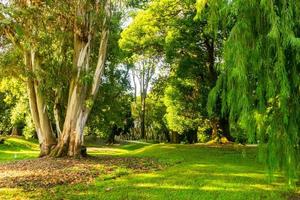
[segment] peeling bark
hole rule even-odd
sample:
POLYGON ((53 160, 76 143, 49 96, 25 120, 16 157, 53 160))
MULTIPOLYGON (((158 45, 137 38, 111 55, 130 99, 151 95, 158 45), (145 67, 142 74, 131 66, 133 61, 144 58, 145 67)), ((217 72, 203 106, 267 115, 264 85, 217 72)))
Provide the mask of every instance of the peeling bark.
MULTIPOLYGON (((34 80, 32 77, 28 77, 27 81, 28 93, 30 109, 33 120, 39 141, 40 147, 40 156, 44 156, 49 154, 51 150, 52 146, 56 144, 56 139, 52 131, 49 118, 46 109, 45 101, 39 91, 39 84, 38 80, 34 80)), ((39 69, 39 62, 35 59, 35 55, 34 51, 25 53, 25 63, 28 69, 33 73, 39 69)))
MULTIPOLYGON (((81 76, 83 72, 87 72, 89 68, 91 32, 90 28, 91 21, 86 21, 83 27, 88 27, 88 30, 81 30, 80 27, 75 27, 75 30, 79 30, 74 32, 74 67, 78 74, 72 79, 69 91, 68 105, 67 107, 65 119, 62 132, 58 139, 58 143, 55 148, 51 151, 50 155, 56 157, 68 156, 77 157, 85 156, 86 152, 84 146, 83 133, 84 127, 88 118, 93 103, 96 97, 101 81, 101 77, 103 73, 105 64, 109 32, 107 24, 110 16, 110 6, 108 0, 105 8, 107 15, 103 21, 97 64, 94 72, 92 85, 90 86, 80 81, 81 76), (83 38, 82 35, 86 35, 86 38, 83 38)), ((77 14, 81 16, 85 16, 84 8, 78 8, 77 14)), ((88 20, 88 17, 84 18, 88 20)))

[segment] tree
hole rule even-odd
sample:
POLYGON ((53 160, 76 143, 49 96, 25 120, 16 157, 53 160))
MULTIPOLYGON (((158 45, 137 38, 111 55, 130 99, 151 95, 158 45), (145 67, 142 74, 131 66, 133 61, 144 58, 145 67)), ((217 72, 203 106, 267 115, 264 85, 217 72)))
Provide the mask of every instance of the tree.
MULTIPOLYGON (((26 81, 28 88, 28 95, 31 113, 39 140, 41 148, 41 156, 47 155, 56 156, 80 156, 83 143, 83 129, 85 125, 98 91, 106 59, 110 21, 112 14, 112 5, 110 0, 99 2, 78 0, 70 2, 52 1, 11 1, 7 6, 1 4, 2 13, 6 13, 0 15, 1 25, 1 36, 6 43, 8 40, 24 59, 23 65, 26 72, 26 81), (52 130, 50 120, 47 93, 50 85, 55 83, 43 77, 46 75, 52 75, 59 72, 57 68, 52 68, 47 59, 48 57, 57 58, 53 61, 60 61, 62 65, 60 70, 66 74, 60 74, 63 78, 54 88, 60 88, 59 84, 64 85, 65 90, 51 91, 55 98, 64 106, 64 102, 60 97, 61 94, 63 99, 67 99, 64 108, 65 115, 63 119, 55 118, 61 122, 62 120, 61 133, 57 139, 52 130), (54 52, 45 51, 50 49, 54 52)), ((56 105, 54 110, 58 108, 56 105)))
MULTIPOLYGON (((145 121, 146 117, 146 100, 150 85, 151 82, 154 75, 155 71, 156 60, 152 58, 138 58, 140 59, 136 61, 134 65, 134 68, 131 69, 132 71, 133 76, 134 80, 132 80, 136 83, 136 79, 138 80, 138 84, 140 91, 140 104, 141 106, 139 110, 139 115, 141 139, 145 139, 146 137, 145 121)), ((136 85, 134 86, 137 87, 136 85)))
MULTIPOLYGON (((156 70, 158 67, 161 57, 156 53, 155 49, 151 49, 153 42, 149 42, 149 38, 143 38, 145 33, 155 33, 156 29, 151 27, 146 24, 152 21, 148 21, 150 16, 142 11, 136 16, 134 22, 127 27, 122 33, 119 42, 120 46, 127 54, 128 60, 128 64, 132 64, 132 68, 131 72, 133 80, 135 93, 135 100, 138 87, 140 90, 140 95, 141 107, 139 115, 141 138, 145 139, 146 135, 145 123, 146 109, 146 100, 148 91, 156 70), (146 18, 142 18, 145 16, 146 14, 146 18), (150 29, 145 29, 147 27, 150 29)), ((157 37, 158 39, 162 38, 157 37)))
POLYGON ((245 0, 223 1, 208 0, 204 1, 198 0, 198 13, 202 14, 203 8, 208 8, 213 17, 210 24, 217 32, 219 27, 214 26, 213 22, 221 21, 225 27, 230 20, 233 24, 225 43, 223 58, 224 62, 220 67, 221 73, 215 87, 211 92, 209 106, 211 110, 219 96, 222 100, 222 111, 229 114, 231 127, 239 127, 247 132, 248 139, 252 141, 257 138, 270 172, 282 167, 286 173, 289 184, 293 184, 299 164, 299 118, 299 96, 299 75, 300 20, 300 2, 287 0, 273 1, 266 0, 256 1, 245 0), (219 10, 226 11, 221 16, 219 10), (222 21, 227 18, 227 22, 222 21))

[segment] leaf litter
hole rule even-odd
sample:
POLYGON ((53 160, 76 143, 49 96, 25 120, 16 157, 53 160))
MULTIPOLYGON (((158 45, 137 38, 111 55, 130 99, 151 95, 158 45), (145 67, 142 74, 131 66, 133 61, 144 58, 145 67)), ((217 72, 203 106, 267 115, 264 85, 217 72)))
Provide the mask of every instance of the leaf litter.
POLYGON ((80 159, 66 158, 51 158, 47 157, 27 160, 16 161, 3 164, 0 164, 0 188, 22 188, 25 190, 35 190, 41 188, 50 188, 59 185, 69 184, 86 183, 92 182, 97 177, 114 173, 121 167, 129 170, 135 173, 145 173, 151 171, 161 170, 164 166, 154 159, 146 158, 124 157, 96 156, 98 157, 88 156, 90 157, 80 159))

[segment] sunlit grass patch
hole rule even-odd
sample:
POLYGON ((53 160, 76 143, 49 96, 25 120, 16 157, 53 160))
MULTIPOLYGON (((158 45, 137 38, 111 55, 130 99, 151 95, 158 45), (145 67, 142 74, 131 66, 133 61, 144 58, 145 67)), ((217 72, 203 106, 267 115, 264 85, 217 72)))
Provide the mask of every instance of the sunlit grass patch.
POLYGON ((120 155, 128 153, 128 151, 123 149, 116 148, 104 147, 99 148, 98 146, 98 148, 94 147, 90 147, 89 149, 88 147, 88 154, 95 155, 120 155))
POLYGON ((38 144, 34 141, 29 141, 22 139, 24 138, 18 137, 5 137, 5 143, 0 145, 0 150, 11 150, 15 151, 22 150, 39 150, 39 148, 38 144))
MULTIPOLYGON (((135 143, 131 142, 123 145, 104 146, 88 148, 88 152, 92 155, 92 159, 96 159, 99 163, 92 166, 89 170, 99 172, 96 177, 89 182, 84 182, 73 184, 64 184, 45 189, 39 188, 34 191, 27 191, 16 189, 1 189, 0 199, 47 199, 51 200, 66 199, 106 199, 111 200, 120 199, 141 200, 139 199, 152 200, 168 199, 172 200, 191 199, 208 200, 212 199, 227 200, 257 200, 292 200, 297 199, 300 195, 299 187, 292 190, 286 186, 281 172, 276 173, 274 182, 270 183, 264 165, 258 162, 256 154, 256 147, 250 147, 220 146, 216 147, 199 145, 187 145, 135 143)), ((16 151, 12 149, 4 149, 0 150, 0 155, 12 156, 16 153, 20 156, 32 156, 39 151, 28 149, 27 147, 16 151)), ((80 172, 81 169, 86 167, 86 163, 80 161, 65 171, 66 174, 80 172)), ((13 160, 16 158, 10 157, 6 160, 13 160)))
POLYGON ((6 137, 5 140, 4 144, 0 144, 0 162, 6 162, 12 160, 20 160, 37 157, 39 154, 39 149, 38 144, 34 141, 27 141, 22 138, 18 137, 6 137))

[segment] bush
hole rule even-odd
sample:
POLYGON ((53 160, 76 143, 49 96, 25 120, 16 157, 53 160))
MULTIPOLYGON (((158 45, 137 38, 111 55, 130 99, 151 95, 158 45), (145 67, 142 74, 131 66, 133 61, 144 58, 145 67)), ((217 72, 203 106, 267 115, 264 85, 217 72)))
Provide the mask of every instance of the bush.
POLYGON ((203 133, 198 133, 198 142, 203 143, 205 143, 209 141, 210 139, 210 135, 203 133))
POLYGON ((198 142, 200 143, 204 143, 208 142, 211 138, 211 131, 212 131, 210 126, 209 125, 208 121, 204 121, 203 126, 199 127, 198 128, 197 134, 198 138, 198 142))
POLYGON ((35 128, 31 118, 30 115, 27 115, 25 118, 25 126, 23 130, 23 135, 25 138, 26 139, 34 138, 35 134, 35 128))

